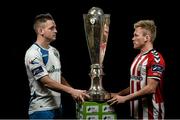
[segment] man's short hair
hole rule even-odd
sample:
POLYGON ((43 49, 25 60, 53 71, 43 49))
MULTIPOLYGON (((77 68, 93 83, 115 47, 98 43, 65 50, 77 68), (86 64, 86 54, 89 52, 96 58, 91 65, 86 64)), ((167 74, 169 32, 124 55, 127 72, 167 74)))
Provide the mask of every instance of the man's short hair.
POLYGON ((34 24, 33 29, 34 27, 35 32, 37 32, 37 28, 40 27, 41 24, 46 22, 48 20, 54 20, 51 14, 49 13, 45 13, 47 14, 40 14, 36 16, 34 20, 34 24))

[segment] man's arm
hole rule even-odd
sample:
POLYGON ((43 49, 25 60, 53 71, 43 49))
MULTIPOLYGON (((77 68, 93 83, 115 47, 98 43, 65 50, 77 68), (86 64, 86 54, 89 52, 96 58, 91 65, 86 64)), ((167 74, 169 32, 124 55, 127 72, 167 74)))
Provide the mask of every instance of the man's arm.
POLYGON ((41 84, 42 82, 44 86, 57 92, 63 92, 61 91, 71 94, 73 90, 73 88, 62 84, 57 82, 58 81, 52 80, 48 75, 43 77, 40 79, 41 84))
POLYGON ((140 90, 134 93, 130 94, 126 96, 125 97, 125 101, 127 101, 139 98, 140 97, 144 97, 144 96, 152 94, 156 92, 156 89, 158 85, 159 81, 154 79, 148 78, 147 81, 147 85, 140 90))
POLYGON ((63 76, 61 76, 61 83, 64 85, 71 87, 71 86, 63 76))
MULTIPOLYGON (((148 78, 147 81, 147 85, 140 90, 134 93, 124 96, 118 95, 114 95, 114 96, 111 100, 107 101, 112 104, 110 105, 117 103, 126 103, 124 102, 128 101, 144 97, 144 96, 149 95, 155 93, 156 89, 158 85, 159 81, 154 79, 148 78)), ((121 94, 125 93, 129 90, 125 89, 123 93, 123 91, 119 93, 121 94)))
POLYGON ((113 97, 117 95, 124 96, 129 94, 130 92, 130 87, 126 88, 122 90, 117 93, 111 93, 111 97, 113 97))
POLYGON ((117 93, 117 94, 122 96, 130 94, 130 87, 129 87, 125 89, 124 89, 121 91, 117 93))
POLYGON ((71 87, 70 86, 67 82, 66 83, 64 78, 63 82, 65 83, 62 84, 57 82, 53 80, 47 75, 47 76, 42 77, 40 80, 41 83, 46 87, 55 91, 60 92, 62 91, 70 94, 76 99, 83 101, 84 101, 84 97, 88 97, 88 96, 85 91, 81 90, 75 89, 71 87))

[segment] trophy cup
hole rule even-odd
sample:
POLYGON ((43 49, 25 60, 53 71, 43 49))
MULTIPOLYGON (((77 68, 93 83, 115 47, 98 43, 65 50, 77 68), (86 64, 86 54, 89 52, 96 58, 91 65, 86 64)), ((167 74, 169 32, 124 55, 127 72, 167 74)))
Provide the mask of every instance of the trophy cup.
POLYGON ((110 14, 104 14, 103 10, 100 8, 96 7, 92 7, 88 12, 88 14, 83 14, 84 24, 84 26, 86 38, 88 48, 91 61, 91 69, 89 74, 91 79, 91 85, 89 91, 88 89, 88 93, 90 97, 89 101, 93 101, 102 102, 107 101, 109 98, 110 100, 110 93, 109 93, 106 91, 104 89, 102 85, 102 78, 104 74, 103 69, 103 62, 105 54, 108 37, 109 31, 110 18, 110 14))
POLYGON ((76 105, 76 111, 77 117, 78 119, 95 120, 106 120, 104 119, 112 120, 116 120, 117 116, 113 107, 109 105, 106 101, 111 98, 110 93, 104 90, 103 86, 102 85, 102 78, 104 74, 103 71, 103 62, 105 54, 107 43, 109 31, 110 18, 110 14, 104 14, 103 10, 97 7, 92 7, 88 12, 88 14, 83 14, 85 32, 87 44, 91 62, 91 69, 89 74, 91 79, 91 84, 90 88, 87 93, 89 94, 90 98, 88 99, 84 102, 77 104, 76 105))

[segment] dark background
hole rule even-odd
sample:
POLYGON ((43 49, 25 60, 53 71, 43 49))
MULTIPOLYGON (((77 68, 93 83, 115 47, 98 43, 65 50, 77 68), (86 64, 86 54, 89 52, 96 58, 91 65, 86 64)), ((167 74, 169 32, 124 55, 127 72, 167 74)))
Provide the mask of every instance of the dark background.
MULTIPOLYGON (((178 51, 179 29, 179 19, 178 15, 179 8, 174 5, 177 3, 166 3, 164 2, 161 4, 154 1, 132 2, 122 3, 111 0, 96 0, 72 1, 68 0, 64 1, 63 0, 57 2, 53 1, 31 2, 11 3, 12 7, 11 8, 8 2, 1 11, 1 57, 0 61, 1 65, 1 85, 0 89, 1 93, 0 104, 0 118, 28 118, 28 114, 29 90, 28 81, 24 65, 24 56, 25 52, 30 46, 35 41, 36 37, 32 27, 34 18, 37 14, 50 12, 56 21, 58 31, 57 40, 52 43, 60 52, 61 56, 62 70, 63 74, 72 86, 76 88, 89 90, 90 84, 90 78, 88 75, 90 71, 90 65, 91 65, 85 37, 83 22, 83 16, 91 7, 96 6, 102 8, 106 14, 111 14, 111 22, 108 43, 104 60, 104 69, 105 75, 103 78, 103 87, 110 92, 116 92, 127 87, 129 84, 129 69, 132 61, 138 52, 139 51, 133 49, 132 42, 131 40, 133 35, 133 23, 141 19, 153 19, 157 26, 157 37, 154 46, 155 49, 162 53, 166 62, 166 69, 164 81, 164 90, 166 114, 166 118, 180 118, 179 106, 180 108, 179 99, 179 75, 178 77, 179 69, 179 57, 180 55, 178 51)), ((64 111, 64 118, 75 118, 75 103, 71 97, 67 94, 63 94, 62 98, 64 111)), ((120 118, 129 118, 129 105, 126 104, 116 106, 117 113, 120 118)))

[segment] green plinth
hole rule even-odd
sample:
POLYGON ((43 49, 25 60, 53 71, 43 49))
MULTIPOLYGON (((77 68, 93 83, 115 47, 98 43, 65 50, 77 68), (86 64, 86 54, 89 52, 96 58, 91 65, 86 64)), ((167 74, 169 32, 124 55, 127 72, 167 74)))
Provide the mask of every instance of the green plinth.
POLYGON ((86 102, 85 100, 85 102, 78 104, 77 102, 76 107, 76 113, 77 119, 82 120, 80 119, 87 120, 100 120, 98 119, 105 120, 113 120, 117 119, 117 116, 113 107, 108 105, 107 102, 86 102))

